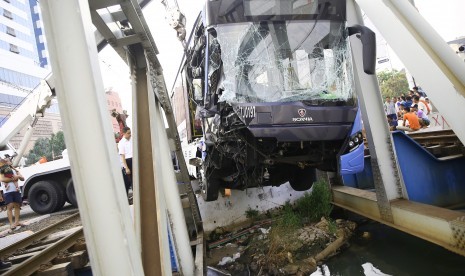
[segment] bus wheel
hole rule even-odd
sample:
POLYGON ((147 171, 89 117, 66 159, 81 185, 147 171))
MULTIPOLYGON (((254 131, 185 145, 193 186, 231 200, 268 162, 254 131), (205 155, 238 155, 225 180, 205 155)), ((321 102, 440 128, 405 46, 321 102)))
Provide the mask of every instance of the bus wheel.
POLYGON ((221 180, 217 177, 215 173, 215 169, 209 169, 209 168, 203 173, 205 174, 201 181, 203 182, 202 195, 203 199, 208 202, 210 201, 214 201, 218 199, 219 188, 221 180))
POLYGON ((39 181, 33 185, 29 191, 28 196, 29 203, 33 211, 39 214, 46 214, 54 212, 58 207, 61 201, 59 192, 57 188, 58 183, 51 181, 39 181))
POLYGON ((300 168, 295 171, 295 175, 293 178, 289 180, 290 186, 296 191, 304 191, 310 189, 315 181, 316 181, 316 170, 313 168, 308 168, 300 169, 300 168))
POLYGON ((74 179, 70 178, 66 186, 66 193, 68 197, 69 202, 75 207, 78 207, 78 205, 75 191, 74 187, 73 180, 74 179))

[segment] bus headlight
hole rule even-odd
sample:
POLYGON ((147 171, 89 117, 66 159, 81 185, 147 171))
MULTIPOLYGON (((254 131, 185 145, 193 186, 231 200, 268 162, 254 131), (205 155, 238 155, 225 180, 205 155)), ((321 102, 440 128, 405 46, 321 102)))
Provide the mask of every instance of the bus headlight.
POLYGON ((363 137, 361 132, 358 132, 351 136, 349 142, 348 141, 349 152, 354 150, 355 149, 361 144, 363 143, 363 137))

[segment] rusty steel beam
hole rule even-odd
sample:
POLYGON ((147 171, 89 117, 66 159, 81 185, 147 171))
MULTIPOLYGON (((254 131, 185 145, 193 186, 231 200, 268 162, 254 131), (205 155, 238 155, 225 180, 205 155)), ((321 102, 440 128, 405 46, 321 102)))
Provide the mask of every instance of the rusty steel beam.
POLYGON ((81 228, 61 239, 37 254, 22 262, 21 264, 11 268, 2 275, 8 276, 11 275, 31 275, 39 269, 41 265, 51 261, 57 256, 59 252, 65 250, 69 248, 76 243, 78 239, 84 237, 83 228, 81 228))
POLYGON ((4 248, 0 250, 0 256, 6 256, 11 254, 15 252, 19 249, 22 249, 33 243, 33 242, 41 239, 47 236, 52 233, 60 227, 67 223, 71 220, 79 217, 79 213, 77 212, 61 220, 56 223, 45 228, 23 239, 4 248))
POLYGON ((344 186, 332 186, 333 204, 376 221, 436 244, 465 257, 465 215, 461 212, 433 206, 419 203, 403 199, 395 199, 390 201, 393 222, 386 221, 381 216, 376 199, 376 193, 344 186))

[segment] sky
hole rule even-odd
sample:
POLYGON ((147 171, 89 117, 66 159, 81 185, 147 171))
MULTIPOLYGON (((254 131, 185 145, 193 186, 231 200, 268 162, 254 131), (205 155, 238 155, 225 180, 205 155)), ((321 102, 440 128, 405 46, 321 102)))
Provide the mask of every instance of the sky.
MULTIPOLYGON (((183 50, 181 44, 176 37, 176 33, 169 25, 165 18, 166 12, 160 1, 152 1, 144 10, 144 15, 158 49, 159 53, 158 58, 163 68, 164 76, 168 91, 171 91, 183 54, 183 50)), ((465 20, 463 19, 465 10, 465 0, 413 0, 419 12, 445 41, 450 41, 465 36, 465 20)), ((121 98, 123 109, 127 110, 128 114, 132 115, 132 109, 131 88, 129 76, 129 71, 126 65, 119 57, 112 48, 106 47, 103 51, 99 53, 100 65, 103 81, 106 89, 112 87, 114 91, 118 92, 121 98)), ((193 24, 204 3, 204 0, 177 0, 180 10, 185 14, 186 18, 187 33, 186 37, 188 37, 193 24)), ((385 45, 387 44, 382 38, 380 41, 378 57, 389 57, 390 62, 382 65, 382 66, 400 70, 404 67, 400 60, 390 48, 385 45)), ((132 126, 130 120, 133 116, 129 116, 128 126, 132 126)), ((174 0, 168 0, 168 2, 174 2, 174 0)))

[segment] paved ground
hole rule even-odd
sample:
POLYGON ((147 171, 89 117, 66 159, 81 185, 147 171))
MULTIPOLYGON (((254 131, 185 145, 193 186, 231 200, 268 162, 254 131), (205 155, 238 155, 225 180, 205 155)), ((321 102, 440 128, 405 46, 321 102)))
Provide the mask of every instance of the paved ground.
MULTIPOLYGON (((29 220, 35 218, 42 216, 42 215, 36 213, 30 208, 31 207, 27 205, 21 207, 20 216, 20 220, 23 221, 29 220)), ((1 211, 0 214, 0 230, 4 228, 8 228, 9 224, 6 211, 1 211)), ((61 211, 57 212, 51 214, 51 216, 58 215, 72 211, 77 211, 77 208, 75 208, 71 205, 67 203, 61 211)))

